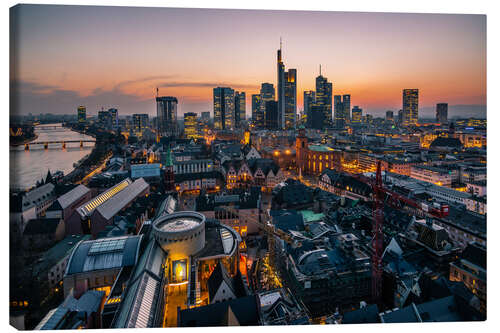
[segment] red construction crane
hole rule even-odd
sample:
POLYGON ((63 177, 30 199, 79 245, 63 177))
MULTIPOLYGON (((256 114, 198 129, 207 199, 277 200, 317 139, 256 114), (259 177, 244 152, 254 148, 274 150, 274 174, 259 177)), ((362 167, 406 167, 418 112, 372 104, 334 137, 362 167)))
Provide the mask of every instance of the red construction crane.
POLYGON ((383 214, 384 196, 384 190, 382 184, 381 165, 380 160, 377 164, 376 182, 372 185, 373 191, 373 215, 374 219, 372 232, 373 232, 372 246, 373 250, 372 259, 372 293, 373 301, 377 303, 380 299, 382 286, 382 265, 383 241, 383 235, 382 230, 384 218, 383 214))

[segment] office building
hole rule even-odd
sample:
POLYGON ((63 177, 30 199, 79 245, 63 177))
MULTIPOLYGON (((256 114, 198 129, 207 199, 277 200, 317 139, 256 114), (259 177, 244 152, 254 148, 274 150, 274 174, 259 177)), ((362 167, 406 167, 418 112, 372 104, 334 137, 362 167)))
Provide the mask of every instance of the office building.
POLYGON ((394 122, 394 115, 393 111, 389 110, 387 111, 386 112, 386 116, 385 118, 386 122, 392 122, 390 123, 394 122))
POLYGON ((78 123, 85 123, 86 121, 86 107, 84 106, 79 106, 77 110, 77 115, 78 123))
POLYGON ((351 122, 352 124, 356 124, 358 125, 362 123, 362 109, 358 106, 354 106, 352 110, 352 115, 351 122))
POLYGON ((294 129, 296 124, 297 96, 297 73, 296 69, 289 69, 285 74, 285 129, 294 129))
POLYGON ((316 79, 316 105, 322 108, 324 116, 324 127, 330 127, 332 123, 332 83, 328 82, 327 78, 322 76, 320 70, 320 75, 316 79))
POLYGON ((246 96, 245 92, 240 92, 236 91, 235 94, 235 126, 236 128, 240 128, 242 126, 242 122, 246 120, 246 96))
POLYGON ((214 128, 217 130, 233 130, 235 127, 235 95, 234 90, 228 87, 218 87, 213 89, 213 93, 214 123, 214 128))
POLYGON ((279 117, 278 102, 274 101, 267 101, 266 103, 265 120, 266 128, 272 130, 279 129, 279 117))
POLYGON ((406 126, 413 125, 417 124, 418 120, 418 89, 403 89, 403 125, 406 126))
POLYGON ((263 113, 262 115, 261 111, 261 95, 259 94, 252 94, 252 119, 257 128, 262 124, 263 113))
POLYGON ((117 127, 118 125, 118 109, 114 108, 109 108, 108 111, 110 115, 111 119, 111 126, 113 127, 117 127))
POLYGON ((197 114, 192 112, 188 112, 190 113, 184 113, 184 128, 185 136, 189 139, 194 139, 198 138, 197 125, 197 114))
POLYGON ((143 132, 147 127, 149 122, 149 118, 148 114, 133 114, 132 119, 133 117, 133 133, 137 136, 142 137, 143 132))
POLYGON ((436 121, 437 123, 446 124, 448 121, 448 103, 438 103, 436 106, 436 121))
POLYGON ((177 112, 177 107, 178 101, 176 97, 168 96, 164 96, 160 97, 156 97, 157 111, 157 139, 164 137, 168 137, 178 135, 177 112))
POLYGON ((343 102, 342 102, 344 110, 343 112, 345 120, 345 122, 348 124, 350 122, 351 108, 351 98, 350 94, 344 94, 343 97, 343 102))
POLYGON ((402 124, 403 120, 403 111, 401 108, 398 112, 398 116, 397 121, 398 124, 402 124))
POLYGON ((350 119, 350 95, 334 95, 334 122, 335 126, 339 128, 343 128, 347 124, 349 123, 350 119))
POLYGON ((98 112, 98 123, 102 126, 107 129, 111 127, 112 123, 112 117, 109 111, 101 110, 99 111, 98 112))
MULTIPOLYGON (((284 128, 285 120, 285 66, 282 60, 281 39, 280 41, 280 48, 277 52, 277 93, 278 107, 277 105, 278 111, 278 125, 280 129, 284 128)), ((268 117, 266 113, 266 125, 268 117)), ((267 109, 267 102, 265 102, 266 107, 267 109)))
POLYGON ((315 102, 315 91, 304 91, 303 105, 304 115, 305 113, 306 117, 309 117, 310 112, 312 111, 311 109, 315 102))

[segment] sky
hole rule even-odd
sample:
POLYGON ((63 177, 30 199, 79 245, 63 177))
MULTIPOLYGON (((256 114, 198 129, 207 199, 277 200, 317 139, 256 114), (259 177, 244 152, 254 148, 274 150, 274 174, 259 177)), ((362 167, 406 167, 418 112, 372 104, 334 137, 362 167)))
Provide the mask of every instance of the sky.
POLYGON ((40 113, 72 114, 80 104, 87 106, 87 114, 94 115, 102 108, 118 107, 120 115, 143 113, 156 114, 155 98, 156 86, 161 96, 175 96, 179 100, 178 117, 187 112, 213 111, 213 88, 222 85, 247 93, 247 116, 251 115, 251 95, 259 92, 261 82, 269 82, 277 86, 276 54, 281 36, 283 57, 286 68, 297 68, 298 112, 303 106, 303 90, 315 90, 315 81, 321 63, 323 76, 333 83, 333 94, 351 94, 351 106, 359 105, 365 114, 381 115, 387 110, 401 110, 403 88, 418 88, 420 115, 434 117, 435 103, 449 103, 449 116, 486 116, 486 15, 283 11, 79 6, 21 5, 11 8, 10 72, 11 92, 11 114, 40 113))

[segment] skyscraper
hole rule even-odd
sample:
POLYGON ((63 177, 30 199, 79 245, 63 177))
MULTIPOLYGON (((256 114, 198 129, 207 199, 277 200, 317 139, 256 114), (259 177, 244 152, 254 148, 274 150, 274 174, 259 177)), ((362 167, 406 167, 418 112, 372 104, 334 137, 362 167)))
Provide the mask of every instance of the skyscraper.
MULTIPOLYGON (((280 48, 277 52, 277 88, 278 110, 278 120, 279 128, 284 128, 285 122, 285 68, 284 64, 282 60, 281 39, 280 40, 280 48)), ((267 109, 267 102, 266 107, 267 109)), ((267 115, 266 118, 267 120, 267 115)))
POLYGON ((344 94, 343 97, 343 101, 342 101, 344 112, 344 118, 346 123, 349 123, 350 121, 351 107, 351 98, 350 94, 344 94))
POLYGON ((118 125, 118 110, 115 108, 111 108, 107 110, 110 113, 111 117, 111 122, 113 127, 117 127, 118 125))
POLYGON ((157 138, 175 136, 179 134, 177 120, 177 106, 178 102, 176 97, 168 96, 158 97, 157 95, 156 99, 157 107, 157 138))
POLYGON ((268 129, 272 130, 279 129, 279 120, 278 103, 275 101, 266 101, 265 106, 266 104, 265 121, 265 127, 268 129))
POLYGON ((438 103, 436 106, 436 122, 443 124, 446 124, 448 121, 448 103, 438 103))
POLYGON ((79 106, 77 110, 77 115, 78 123, 85 123, 86 121, 86 107, 84 106, 79 106))
POLYGON ((240 128, 242 124, 242 121, 246 120, 246 96, 245 92, 240 92, 236 91, 235 94, 235 127, 240 128))
POLYGON ((136 136, 142 137, 143 132, 146 127, 148 126, 149 118, 148 114, 133 114, 132 119, 133 117, 133 131, 136 136))
POLYGON ((296 124, 297 102, 297 73, 296 69, 289 69, 285 74, 285 124, 284 129, 294 129, 296 124))
POLYGON ((387 111, 386 112, 386 116, 385 118, 386 122, 394 122, 394 115, 393 111, 389 110, 387 111))
POLYGON ((256 127, 260 127, 262 124, 262 119, 263 119, 261 111, 261 95, 259 94, 252 94, 252 120, 256 127))
POLYGON ((403 111, 401 108, 398 112, 398 116, 397 121, 398 124, 402 124, 403 120, 403 111))
POLYGON ((403 125, 406 126, 413 125, 417 124, 418 120, 418 89, 403 89, 403 125))
POLYGON ((198 137, 197 128, 197 114, 192 112, 187 112, 189 113, 184 113, 184 132, 186 136, 186 138, 191 139, 195 139, 198 137))
POLYGON ((351 124, 356 125, 360 125, 362 122, 362 109, 358 106, 354 106, 352 109, 352 113, 351 124))
POLYGON ((98 111, 98 123, 103 127, 106 129, 108 129, 111 127, 112 123, 111 118, 112 120, 111 115, 109 111, 106 111, 102 109, 103 110, 98 111))
POLYGON ((275 92, 274 85, 271 83, 263 83, 262 82, 260 91, 261 101, 261 109, 264 113, 265 109, 265 103, 268 101, 274 101, 275 99, 275 92))
POLYGON ((303 101, 304 115, 305 113, 306 117, 309 117, 312 110, 312 106, 314 105, 315 101, 315 92, 313 91, 304 91, 304 96, 303 101))
POLYGON ((228 130, 233 130, 235 126, 234 122, 235 120, 235 105, 234 90, 228 87, 218 87, 213 89, 214 121, 214 128, 217 130, 225 129, 228 130))
POLYGON ((332 83, 328 82, 327 78, 321 75, 321 66, 320 69, 320 75, 316 79, 316 105, 322 108, 324 115, 324 127, 330 127, 332 123, 332 83))

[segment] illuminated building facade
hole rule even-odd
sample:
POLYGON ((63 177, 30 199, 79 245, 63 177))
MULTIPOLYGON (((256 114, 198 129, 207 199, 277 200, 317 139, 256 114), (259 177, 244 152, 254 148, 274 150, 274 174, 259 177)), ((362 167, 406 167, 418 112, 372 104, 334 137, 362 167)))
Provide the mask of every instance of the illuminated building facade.
POLYGON ((305 174, 314 175, 319 175, 326 169, 332 169, 341 170, 341 160, 342 152, 324 145, 309 145, 307 136, 305 134, 305 129, 300 129, 299 134, 296 139, 296 164, 299 175, 305 174))
POLYGON ((362 122, 362 109, 357 106, 354 106, 352 110, 352 114, 351 123, 354 124, 360 125, 362 122))
POLYGON ((228 87, 218 87, 213 89, 213 97, 214 119, 214 127, 216 130, 220 130, 224 129, 229 130, 233 130, 235 127, 235 94, 234 90, 228 87))
POLYGON ((78 123, 85 123, 86 121, 86 107, 84 106, 79 106, 77 110, 77 115, 78 123))
POLYGON ((340 128, 344 128, 346 124, 348 124, 350 120, 350 95, 334 95, 334 123, 336 127, 340 128))
POLYGON ((297 97, 297 73, 296 69, 289 69, 285 74, 285 129, 294 129, 296 124, 297 97))
MULTIPOLYGON (((282 60, 281 40, 280 42, 280 48, 277 52, 277 103, 278 125, 280 129, 284 129, 285 119, 285 66, 282 60)), ((266 103, 266 109, 267 107, 267 101, 266 103)), ((267 120, 267 114, 266 117, 267 120)))
POLYGON ((147 127, 149 122, 149 118, 148 114, 133 114, 132 119, 133 117, 133 132, 136 136, 141 137, 142 137, 143 132, 147 127))
POLYGON ((436 106, 436 121, 437 123, 446 124, 448 121, 448 103, 438 103, 436 106))
POLYGON ((261 105, 261 95, 259 94, 252 94, 252 119, 255 125, 258 127, 262 122, 261 105))
POLYGON ((394 112, 390 110, 386 111, 386 116, 385 118, 386 122, 390 122, 390 123, 394 122, 394 112))
POLYGON ((236 91, 235 94, 235 126, 236 128, 240 128, 242 126, 242 122, 246 120, 246 96, 245 92, 240 92, 236 91))
POLYGON ((323 110, 324 118, 323 122, 325 127, 330 127, 332 124, 332 83, 328 81, 326 77, 324 77, 320 74, 316 79, 316 105, 323 110))
POLYGON ((178 135, 177 114, 177 107, 178 101, 176 97, 168 96, 161 97, 156 97, 157 109, 157 136, 161 138, 162 137, 167 137, 175 135, 178 135))
POLYGON ((418 105, 419 93, 418 89, 404 89, 403 92, 403 123, 404 126, 414 125, 418 123, 418 105))
POLYGON ((185 134, 188 139, 197 139, 198 137, 197 124, 197 114, 192 112, 188 112, 190 113, 184 113, 184 130, 185 134))

